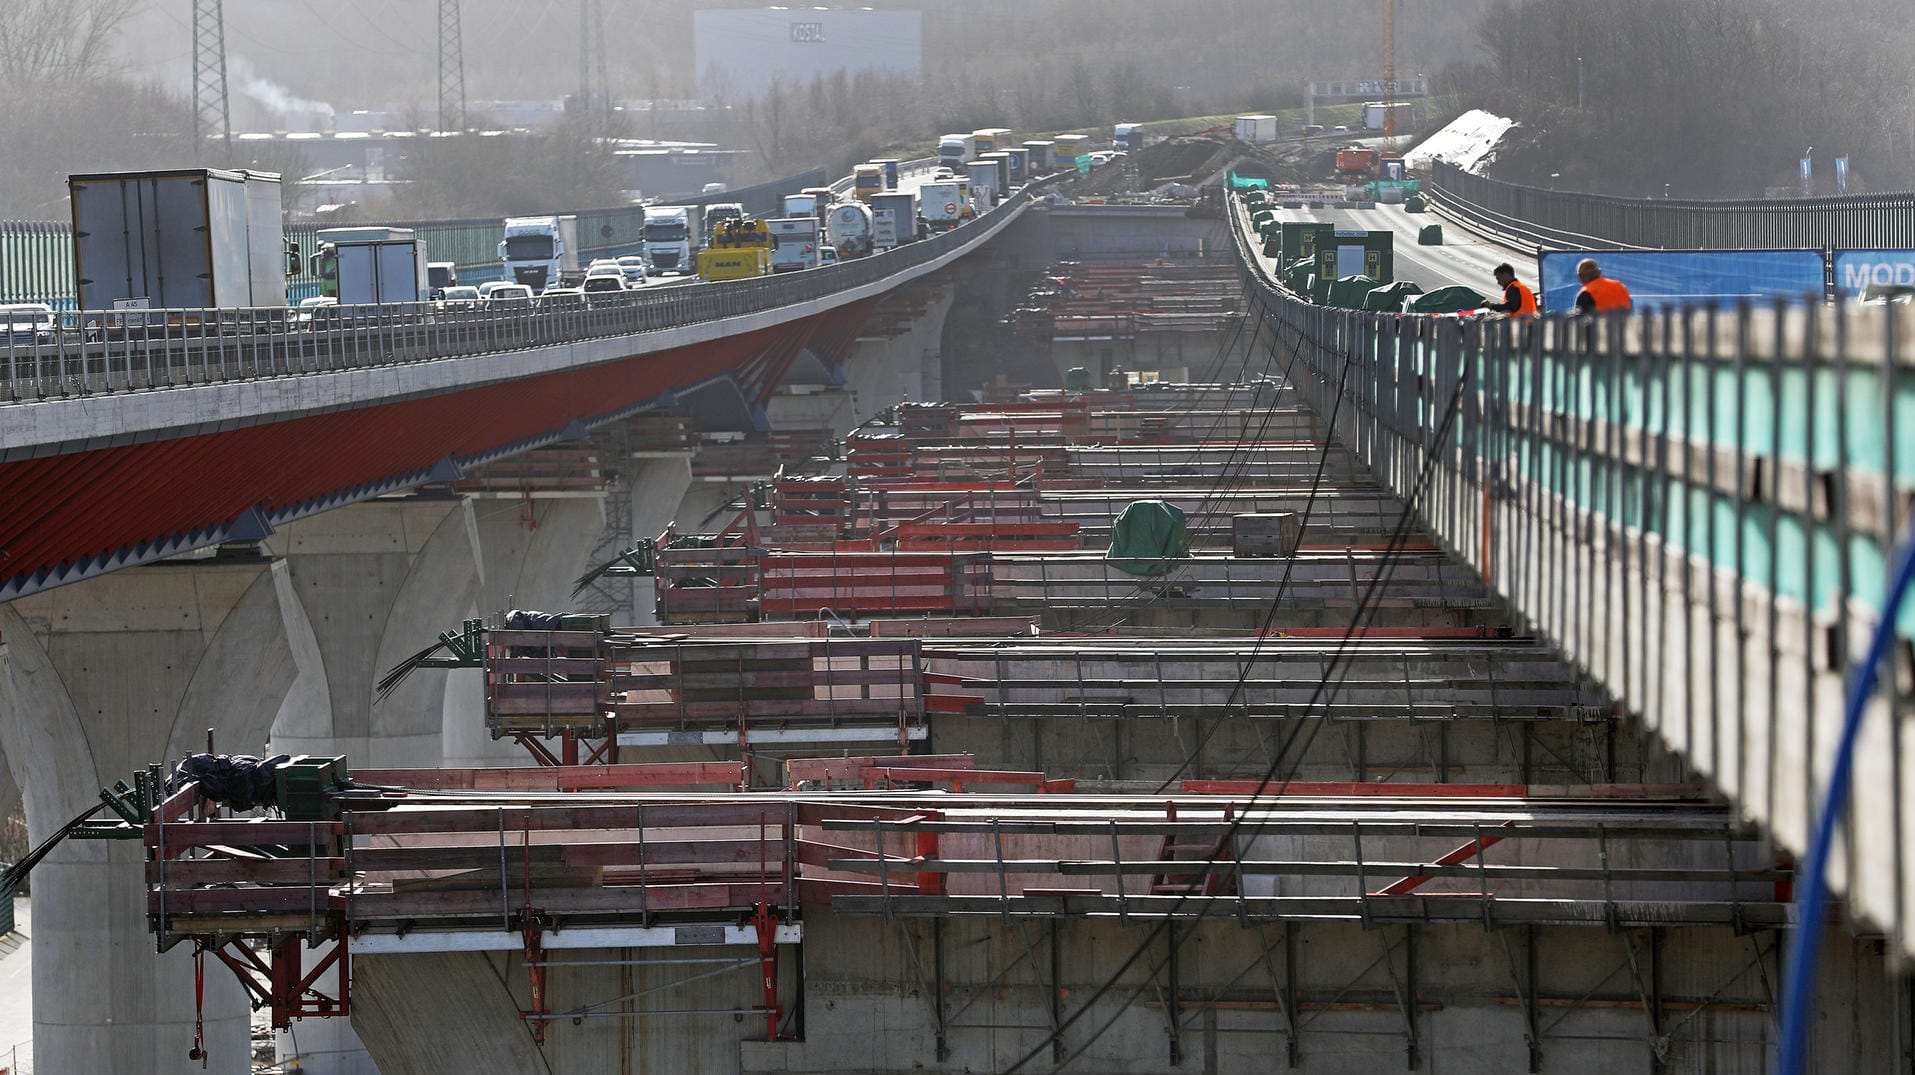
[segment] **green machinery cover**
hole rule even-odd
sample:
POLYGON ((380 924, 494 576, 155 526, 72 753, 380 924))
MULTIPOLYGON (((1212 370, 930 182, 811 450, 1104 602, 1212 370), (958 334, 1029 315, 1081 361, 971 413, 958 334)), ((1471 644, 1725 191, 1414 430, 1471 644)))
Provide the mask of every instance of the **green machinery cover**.
POLYGON ((1363 309, 1367 294, 1384 282, 1364 275, 1352 275, 1336 279, 1329 287, 1328 305, 1348 309, 1363 309))
POLYGON ((1487 301, 1484 296, 1471 288, 1459 285, 1437 289, 1420 296, 1411 303, 1410 311, 1414 313, 1455 313, 1479 308, 1487 301))
POLYGON ((1388 312, 1400 312, 1403 308, 1406 300, 1422 294, 1422 289, 1412 281, 1397 281, 1389 284, 1373 288, 1364 298, 1362 308, 1367 311, 1388 312))
POLYGON ((1134 575, 1153 576, 1166 574, 1174 567, 1168 560, 1188 556, 1189 544, 1185 512, 1165 501, 1147 500, 1134 502, 1127 506, 1114 525, 1107 558, 1115 568, 1134 575))

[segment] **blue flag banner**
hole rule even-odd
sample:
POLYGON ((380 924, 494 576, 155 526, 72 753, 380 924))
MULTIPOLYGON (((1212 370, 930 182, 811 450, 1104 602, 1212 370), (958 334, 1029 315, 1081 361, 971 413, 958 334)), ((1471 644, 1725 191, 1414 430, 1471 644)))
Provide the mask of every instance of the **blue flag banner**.
POLYGON ((1824 264, 1822 252, 1813 250, 1756 250, 1748 251, 1565 251, 1540 254, 1538 296, 1545 313, 1571 313, 1581 286, 1574 269, 1585 256, 1597 260, 1605 276, 1621 281, 1630 291, 1636 311, 1675 306, 1700 304, 1730 306, 1745 300, 1761 304, 1778 298, 1820 301, 1824 291, 1824 264))
POLYGON ((1872 286, 1878 289, 1903 288, 1915 290, 1915 250, 1878 249, 1874 250, 1836 250, 1834 256, 1834 274, 1835 294, 1841 298, 1860 298, 1872 286))

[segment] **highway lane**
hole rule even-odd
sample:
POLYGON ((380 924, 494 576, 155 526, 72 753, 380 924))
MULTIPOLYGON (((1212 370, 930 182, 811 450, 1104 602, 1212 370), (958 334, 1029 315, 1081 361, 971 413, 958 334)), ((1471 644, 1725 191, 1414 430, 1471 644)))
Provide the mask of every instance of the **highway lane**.
POLYGON ((1280 221, 1328 222, 1341 230, 1388 230, 1394 233, 1393 247, 1396 279, 1414 282, 1426 292, 1462 283, 1488 295, 1495 292, 1492 269, 1505 261, 1516 267, 1519 277, 1534 285, 1535 255, 1484 241, 1433 213, 1410 214, 1397 205, 1378 204, 1374 209, 1311 209, 1277 210, 1280 221), (1416 239, 1421 228, 1430 223, 1444 224, 1444 244, 1439 246, 1419 246, 1416 239))

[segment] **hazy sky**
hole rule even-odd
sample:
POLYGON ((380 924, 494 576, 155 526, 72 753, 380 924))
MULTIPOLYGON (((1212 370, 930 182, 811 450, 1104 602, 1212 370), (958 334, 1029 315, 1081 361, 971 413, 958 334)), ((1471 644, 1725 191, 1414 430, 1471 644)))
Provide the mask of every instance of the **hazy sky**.
MULTIPOLYGON (((1186 29, 1212 22, 1220 45, 1241 55, 1249 42, 1280 65, 1282 58, 1308 56, 1312 71, 1281 64, 1295 79, 1373 76, 1379 49, 1375 27, 1350 16, 1351 6, 1311 0, 974 0, 958 5, 927 0, 872 4, 925 10, 924 60, 927 68, 965 62, 965 50, 987 47, 1019 28, 1056 41, 1059 48, 1096 45, 1102 38, 1147 43, 1152 26, 1165 19, 1186 29), (1305 34, 1299 22, 1319 24, 1305 34)), ((346 109, 437 99, 436 0, 229 0, 224 11, 233 97, 289 95, 346 109)), ((468 98, 557 97, 577 89, 580 0, 462 0, 468 98)), ((612 92, 623 99, 688 92, 690 12, 698 6, 768 6, 709 0, 600 0, 612 92)), ((191 70, 191 0, 147 0, 119 43, 126 74, 186 94, 191 70)), ((1486 0, 1401 0, 1399 49, 1405 71, 1437 67, 1473 52, 1474 24, 1486 0)), ((1355 0, 1359 13, 1377 0, 1355 0)))

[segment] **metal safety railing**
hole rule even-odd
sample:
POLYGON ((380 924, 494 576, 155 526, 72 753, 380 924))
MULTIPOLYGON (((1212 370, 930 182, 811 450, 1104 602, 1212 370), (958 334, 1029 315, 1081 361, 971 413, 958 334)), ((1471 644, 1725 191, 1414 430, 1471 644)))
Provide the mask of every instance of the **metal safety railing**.
POLYGON ((1030 203, 1029 186, 987 213, 931 238, 829 267, 739 281, 708 282, 524 303, 453 307, 434 303, 290 308, 86 311, 42 331, 23 325, 8 333, 0 325, 0 404, 461 358, 599 338, 622 337, 735 317, 822 299, 935 262, 992 235, 1030 203))
POLYGON ((1691 200, 1637 199, 1538 188, 1471 174, 1453 164, 1435 161, 1423 186, 1442 207, 1475 224, 1535 245, 1572 249, 1894 249, 1915 246, 1915 192, 1798 199, 1691 200))
MULTIPOLYGON (((68 221, 0 221, 0 302, 46 302, 62 310, 75 306, 72 231, 68 221)), ((411 228, 424 240, 432 261, 453 261, 463 281, 473 283, 501 277, 496 248, 502 234, 499 217, 437 220, 385 221, 384 226, 411 228)), ((638 206, 558 211, 577 216, 581 263, 595 257, 641 252, 643 207, 638 206)), ((697 205, 737 201, 755 216, 780 215, 783 194, 826 183, 827 171, 822 167, 729 191, 679 198, 675 204, 697 205)), ((320 224, 288 225, 285 237, 307 253, 315 251, 320 224)), ((288 280, 288 295, 295 300, 319 294, 319 280, 303 269, 288 280)))
MULTIPOLYGON (((1459 321, 1350 312, 1307 304, 1269 280, 1238 233, 1247 283, 1264 316, 1266 339, 1310 406, 1393 493, 1409 502, 1442 543, 1477 570, 1519 615, 1785 845, 1800 851, 1841 726, 1843 682, 1873 626, 1894 548, 1906 531, 1915 471, 1915 313, 1908 305, 1825 304, 1734 310, 1693 309, 1604 320, 1459 321)), ((1904 621, 1897 670, 1867 723, 1853 792, 1859 807, 1831 879, 1860 916, 1890 930, 1907 952, 1911 855, 1901 820, 1912 792, 1902 730, 1915 686, 1915 653, 1904 621)))

